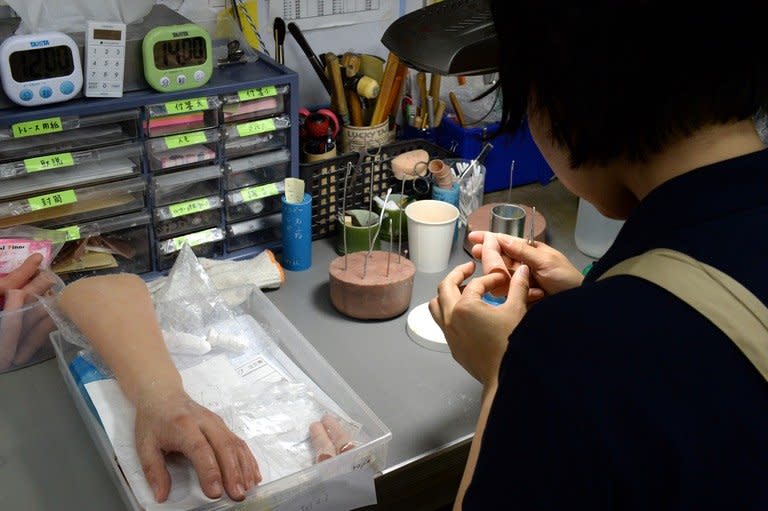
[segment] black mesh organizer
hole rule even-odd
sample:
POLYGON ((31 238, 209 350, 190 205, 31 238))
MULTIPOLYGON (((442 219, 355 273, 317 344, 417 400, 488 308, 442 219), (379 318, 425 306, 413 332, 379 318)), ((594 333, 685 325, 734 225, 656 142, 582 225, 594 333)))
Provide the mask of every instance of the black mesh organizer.
MULTIPOLYGON (((344 181, 348 166, 351 166, 347 186, 346 209, 368 208, 372 196, 385 196, 388 188, 392 187, 392 193, 400 193, 403 188, 403 183, 392 175, 390 162, 395 157, 410 150, 422 149, 428 152, 431 159, 438 158, 443 159, 456 157, 453 153, 426 140, 420 139, 410 139, 396 142, 382 146, 368 149, 365 154, 349 153, 319 162, 300 165, 300 177, 306 182, 306 189, 312 194, 312 234, 313 240, 324 238, 335 234, 338 224, 335 220, 343 204, 344 181)), ((430 189, 420 190, 413 186, 414 181, 406 181, 405 194, 427 198, 430 189)))

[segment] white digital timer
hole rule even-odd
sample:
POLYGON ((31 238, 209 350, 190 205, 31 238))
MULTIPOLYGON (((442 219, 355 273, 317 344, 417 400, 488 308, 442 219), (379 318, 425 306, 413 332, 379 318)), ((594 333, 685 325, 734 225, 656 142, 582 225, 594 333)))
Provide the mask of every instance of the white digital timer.
POLYGON ((82 69, 78 47, 71 37, 61 32, 49 32, 45 33, 9 36, 0 46, 0 77, 3 89, 10 100, 22 106, 33 106, 64 101, 74 98, 81 90, 83 83, 82 69))

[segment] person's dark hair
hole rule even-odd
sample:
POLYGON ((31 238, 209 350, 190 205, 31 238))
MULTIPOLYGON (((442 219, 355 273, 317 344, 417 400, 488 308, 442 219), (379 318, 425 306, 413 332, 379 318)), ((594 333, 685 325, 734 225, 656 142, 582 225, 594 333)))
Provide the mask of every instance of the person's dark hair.
POLYGON ((502 128, 513 131, 519 127, 529 106, 548 115, 552 124, 552 139, 568 149, 573 167, 591 163, 605 163, 618 158, 641 161, 667 144, 704 126, 748 119, 762 107, 768 106, 768 62, 765 33, 766 11, 765 2, 702 2, 692 3, 633 1, 595 2, 586 5, 562 5, 558 2, 492 0, 492 11, 499 42, 499 71, 503 97, 502 128))

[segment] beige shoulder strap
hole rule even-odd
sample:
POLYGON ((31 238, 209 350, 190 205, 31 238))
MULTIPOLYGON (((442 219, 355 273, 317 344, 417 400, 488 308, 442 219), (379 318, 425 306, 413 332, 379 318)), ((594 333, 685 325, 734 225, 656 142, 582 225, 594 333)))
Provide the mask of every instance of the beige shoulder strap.
POLYGON ((697 310, 725 333, 737 345, 764 377, 768 381, 768 308, 747 289, 729 276, 714 268, 679 252, 668 249, 655 249, 621 262, 602 275, 598 280, 621 274, 636 276, 654 283, 670 292, 697 310))

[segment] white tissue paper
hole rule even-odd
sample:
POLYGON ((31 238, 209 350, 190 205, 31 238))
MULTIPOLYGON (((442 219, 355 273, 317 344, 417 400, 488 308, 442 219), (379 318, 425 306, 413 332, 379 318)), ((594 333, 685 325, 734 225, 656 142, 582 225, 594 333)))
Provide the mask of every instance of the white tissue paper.
POLYGON ((49 31, 58 31, 68 33, 84 32, 88 20, 108 22, 121 22, 128 24, 142 19, 151 9, 156 0, 71 0, 67 1, 57 0, 6 0, 7 4, 12 8, 21 19, 21 23, 17 30, 17 34, 39 33, 49 31))

